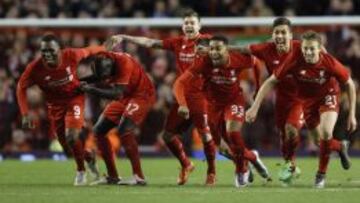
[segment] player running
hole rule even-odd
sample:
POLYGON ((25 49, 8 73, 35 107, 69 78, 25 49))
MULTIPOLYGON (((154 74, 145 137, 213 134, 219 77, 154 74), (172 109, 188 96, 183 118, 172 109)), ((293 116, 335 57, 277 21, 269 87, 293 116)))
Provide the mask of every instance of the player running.
POLYGON ((80 90, 86 93, 112 100, 106 107, 93 129, 96 137, 98 147, 101 152, 107 168, 108 176, 100 180, 93 183, 93 185, 98 184, 120 184, 124 183, 118 175, 116 168, 111 145, 106 135, 112 128, 116 128, 118 132, 123 146, 132 166, 133 174, 133 180, 128 184, 141 185, 146 185, 145 177, 142 171, 136 136, 133 131, 140 125, 155 102, 155 89, 152 83, 139 63, 129 55, 124 53, 102 52, 84 59, 79 63, 78 72, 79 79, 83 81, 80 86, 80 90))
POLYGON ((61 43, 56 36, 49 34, 42 37, 40 44, 41 57, 33 60, 26 68, 24 72, 21 76, 17 85, 17 99, 20 109, 22 117, 22 123, 24 128, 34 128, 33 124, 34 118, 28 114, 28 107, 26 95, 27 88, 34 85, 38 85, 45 95, 48 117, 59 141, 65 152, 71 147, 77 166, 77 171, 74 183, 75 186, 85 185, 87 181, 84 164, 85 157, 91 172, 96 178, 100 175, 95 164, 94 157, 92 157, 84 151, 84 143, 79 139, 79 135, 84 123, 84 95, 76 91, 79 86, 79 81, 75 76, 75 72, 78 62, 89 55, 104 50, 104 46, 93 46, 79 49, 71 48, 62 49, 61 43))
POLYGON ((270 179, 269 174, 266 168, 259 158, 259 155, 247 149, 240 133, 244 117, 244 100, 240 83, 240 74, 243 70, 254 67, 255 63, 254 57, 249 56, 238 53, 228 51, 228 43, 227 39, 221 36, 215 36, 210 39, 209 46, 209 52, 208 56, 199 57, 195 61, 192 67, 181 76, 175 83, 174 88, 174 92, 179 103, 178 114, 186 118, 190 114, 187 102, 185 98, 186 84, 192 83, 200 80, 204 80, 203 93, 206 95, 207 103, 206 109, 209 115, 209 124, 212 130, 220 133, 213 133, 216 143, 219 144, 221 138, 214 135, 221 135, 228 144, 233 154, 236 166, 235 187, 245 187, 248 183, 249 170, 247 164, 248 159, 265 179, 270 179), (223 125, 226 129, 222 129, 223 125))
MULTIPOLYGON (((281 168, 278 179, 286 185, 292 182, 293 178, 300 176, 301 171, 295 162, 295 154, 300 142, 299 131, 303 125, 303 112, 301 103, 296 96, 296 92, 295 81, 290 78, 286 78, 277 84, 276 89, 275 119, 277 128, 280 133, 281 143, 281 150, 285 163, 281 168)), ((287 18, 279 17, 274 20, 272 34, 272 42, 267 42, 258 44, 254 44, 244 47, 233 47, 244 53, 252 54, 265 62, 268 73, 270 74, 277 70, 280 64, 295 51, 300 50, 301 43, 297 40, 292 40, 293 36, 291 28, 291 22, 287 18)), ((347 141, 343 141, 341 144, 343 148, 346 152, 347 145, 347 141)), ((346 157, 341 153, 344 151, 340 151, 340 157, 346 157)))
MULTIPOLYGON (((300 141, 299 131, 302 126, 302 107, 300 101, 296 98, 295 83, 291 78, 287 78, 284 80, 279 82, 276 87, 275 119, 277 129, 280 132, 281 148, 282 153, 285 163, 281 170, 279 179, 285 183, 290 183, 293 177, 296 177, 300 175, 300 170, 295 163, 295 152, 299 145, 300 141)), ((253 44, 243 47, 232 47, 232 49, 239 50, 241 53, 254 55, 265 63, 268 73, 272 74, 287 57, 295 50, 300 48, 300 41, 294 40, 291 28, 291 22, 287 18, 279 17, 274 20, 272 27, 272 41, 257 44, 253 44)))
MULTIPOLYGON (((179 161, 182 167, 177 181, 177 185, 182 185, 187 182, 189 174, 194 170, 194 166, 187 156, 183 147, 183 145, 178 135, 184 133, 191 125, 192 121, 202 138, 204 145, 204 150, 208 165, 207 175, 205 183, 206 185, 210 186, 214 185, 216 180, 215 159, 216 148, 207 123, 207 114, 204 109, 205 104, 205 100, 202 94, 197 91, 186 91, 186 97, 190 111, 189 119, 184 119, 177 114, 178 105, 177 103, 173 104, 167 119, 165 126, 165 130, 163 135, 163 139, 168 148, 179 161)), ((169 38, 162 40, 151 39, 144 37, 136 37, 125 35, 118 35, 111 38, 117 43, 123 40, 127 41, 150 48, 158 48, 168 50, 174 53, 176 57, 177 76, 181 76, 191 65, 196 57, 196 45, 199 40, 210 37, 209 35, 200 33, 201 25, 199 16, 196 12, 189 10, 183 14, 183 21, 182 30, 184 34, 183 36, 169 38)), ((197 81, 197 83, 190 85, 198 89, 202 88, 202 81, 197 81)))
POLYGON ((312 134, 317 135, 320 139, 319 167, 315 179, 315 187, 322 188, 325 186, 325 175, 326 173, 331 151, 337 151, 340 155, 342 166, 346 169, 350 169, 350 164, 347 152, 348 147, 341 146, 341 143, 333 138, 333 130, 338 117, 339 105, 339 95, 340 93, 339 82, 345 84, 349 102, 349 110, 347 130, 351 133, 357 128, 357 122, 355 116, 355 108, 356 100, 355 91, 355 86, 348 70, 330 54, 321 52, 322 45, 320 36, 312 31, 302 34, 301 50, 295 51, 292 54, 264 83, 260 89, 254 103, 246 113, 246 120, 250 122, 254 121, 261 103, 267 93, 278 83, 289 78, 295 81, 297 96, 303 104, 304 116, 306 123, 312 134))

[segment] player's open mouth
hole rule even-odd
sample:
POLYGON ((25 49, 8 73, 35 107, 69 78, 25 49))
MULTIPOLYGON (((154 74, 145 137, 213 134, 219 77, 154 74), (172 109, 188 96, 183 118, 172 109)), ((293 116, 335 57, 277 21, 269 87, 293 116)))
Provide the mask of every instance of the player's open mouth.
POLYGON ((52 63, 56 61, 52 58, 45 58, 45 61, 48 63, 52 63))
POLYGON ((276 41, 275 41, 277 45, 285 46, 285 40, 281 39, 276 39, 276 41))

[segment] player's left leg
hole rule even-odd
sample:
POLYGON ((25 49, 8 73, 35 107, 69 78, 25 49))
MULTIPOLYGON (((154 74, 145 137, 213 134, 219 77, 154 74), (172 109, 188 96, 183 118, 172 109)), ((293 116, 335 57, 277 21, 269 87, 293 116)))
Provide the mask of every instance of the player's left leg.
POLYGON ((134 177, 134 181, 130 182, 130 184, 141 185, 146 185, 145 177, 141 167, 140 156, 138 148, 138 144, 136 140, 136 136, 133 131, 138 128, 142 122, 146 117, 148 112, 151 108, 155 101, 155 97, 150 97, 148 98, 137 98, 131 99, 128 103, 124 112, 117 127, 125 152, 130 161, 134 177))
MULTIPOLYGON (((247 166, 247 162, 250 161, 259 174, 263 178, 267 181, 271 181, 271 179, 267 169, 261 160, 257 152, 248 149, 245 144, 240 132, 241 132, 242 125, 244 121, 244 107, 243 103, 244 103, 242 98, 238 98, 238 99, 234 101, 231 105, 227 105, 224 110, 224 116, 226 131, 227 138, 224 140, 229 140, 230 144, 229 146, 234 156, 234 160, 238 162, 238 166, 237 171, 238 177, 245 175, 246 177, 247 175, 249 171, 247 166)), ((239 184, 240 188, 243 183, 245 187, 249 181, 247 176, 244 180, 244 182, 239 184)), ((242 179, 240 178, 239 181, 242 179)))
POLYGON ((236 168, 235 173, 235 186, 238 187, 243 187, 247 186, 248 182, 249 172, 247 164, 247 162, 244 156, 245 152, 245 145, 244 141, 241 136, 240 132, 242 125, 242 123, 235 120, 226 120, 226 130, 229 142, 229 146, 233 152, 233 156, 236 168))
POLYGON ((316 175, 315 182, 315 187, 319 188, 323 188, 325 185, 325 176, 330 158, 331 149, 330 148, 333 130, 337 120, 338 114, 336 111, 325 111, 327 112, 322 112, 320 116, 320 123, 318 129, 320 133, 320 141, 319 166, 318 171, 316 175))
POLYGON ((77 171, 74 182, 74 185, 77 186, 85 185, 87 183, 85 170, 83 149, 82 145, 72 141, 77 139, 78 134, 76 134, 78 129, 81 128, 83 120, 81 119, 84 117, 76 117, 77 120, 71 120, 71 116, 76 111, 72 107, 71 102, 65 106, 59 105, 53 105, 48 109, 48 113, 56 133, 58 139, 61 144, 65 150, 70 150, 75 160, 77 167, 77 171), (71 136, 75 139, 69 139, 69 136, 71 136))
POLYGON ((184 185, 187 181, 191 172, 195 169, 194 165, 190 160, 186 153, 182 142, 179 136, 183 131, 183 129, 188 127, 191 123, 191 120, 186 120, 181 117, 177 114, 178 108, 178 104, 173 104, 168 115, 166 120, 164 132, 162 134, 162 138, 170 152, 177 158, 181 166, 180 172, 177 181, 177 185, 184 185))
MULTIPOLYGON (((282 113, 286 116, 282 117, 286 118, 285 122, 281 122, 279 129, 280 129, 281 133, 281 140, 283 156, 285 163, 281 168, 279 172, 279 180, 283 182, 286 186, 290 184, 294 178, 298 178, 301 172, 299 167, 295 164, 295 154, 298 147, 300 143, 300 139, 299 132, 303 124, 303 116, 302 103, 298 101, 293 100, 289 99, 291 100, 287 102, 283 102, 285 112, 282 113)), ((276 109, 279 111, 281 109, 276 109)))
POLYGON ((208 122, 208 114, 204 113, 195 113, 190 116, 196 128, 202 139, 202 140, 204 147, 204 151, 206 158, 208 167, 207 172, 207 176, 206 180, 205 185, 210 186, 211 186, 215 185, 216 179, 216 169, 215 165, 216 151, 216 146, 214 140, 210 131, 210 128, 208 122))
MULTIPOLYGON (((82 139, 80 139, 80 135, 82 128, 84 125, 84 103, 82 98, 78 99, 74 99, 67 107, 65 118, 65 134, 66 142, 73 152, 74 158, 78 166, 78 171, 77 175, 75 179, 75 185, 81 185, 86 184, 86 176, 84 164, 85 160, 85 154, 84 143, 82 139)), ((98 179, 100 174, 95 165, 93 168, 96 171, 93 171, 96 179, 98 179)), ((94 165, 97 162, 92 161, 94 165)), ((93 155, 93 159, 95 158, 93 155)))

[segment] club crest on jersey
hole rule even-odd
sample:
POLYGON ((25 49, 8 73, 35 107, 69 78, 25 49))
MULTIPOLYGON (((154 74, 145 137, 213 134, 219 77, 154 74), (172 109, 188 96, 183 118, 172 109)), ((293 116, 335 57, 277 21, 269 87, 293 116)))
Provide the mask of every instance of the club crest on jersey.
POLYGON ((279 60, 275 60, 274 59, 273 64, 277 65, 281 62, 279 60))
POLYGON ((51 75, 50 77, 49 75, 45 77, 44 80, 49 81, 51 79, 51 75))

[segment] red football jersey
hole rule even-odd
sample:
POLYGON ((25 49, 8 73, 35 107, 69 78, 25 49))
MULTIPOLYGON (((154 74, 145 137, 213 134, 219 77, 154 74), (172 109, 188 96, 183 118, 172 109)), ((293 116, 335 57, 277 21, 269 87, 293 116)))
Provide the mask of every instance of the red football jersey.
POLYGON ((176 62, 177 74, 179 76, 183 73, 191 66, 194 61, 196 53, 195 50, 197 40, 203 38, 210 38, 211 36, 207 34, 199 34, 196 38, 192 39, 186 39, 185 36, 181 36, 177 37, 169 38, 163 40, 163 48, 171 51, 174 52, 176 58, 176 62))
POLYGON ((340 93, 339 82, 344 83, 349 79, 350 75, 349 71, 337 60, 329 54, 325 53, 320 53, 320 59, 318 63, 314 64, 310 64, 305 62, 303 55, 299 52, 297 52, 283 64, 280 68, 275 71, 275 76, 280 80, 287 78, 295 79, 297 85, 298 91, 298 95, 302 98, 317 97, 315 98, 323 97, 330 93, 340 93))
POLYGON ((150 96, 156 93, 153 85, 150 79, 149 79, 141 65, 133 58, 129 55, 125 53, 115 52, 101 52, 101 54, 105 55, 115 60, 116 67, 115 74, 110 78, 105 81, 105 84, 111 85, 114 84, 119 84, 127 86, 124 92, 124 97, 135 97, 139 96, 143 97, 150 96))
POLYGON ((211 102, 214 102, 222 104, 226 104, 230 102, 240 94, 242 94, 242 89, 240 86, 240 74, 244 69, 253 68, 255 64, 255 59, 251 56, 245 55, 235 52, 229 52, 229 62, 225 66, 221 66, 217 67, 212 64, 211 59, 207 56, 196 59, 192 68, 188 69, 193 75, 198 75, 203 78, 204 82, 204 90, 208 100, 211 102))
MULTIPOLYGON (((291 40, 291 47, 289 52, 285 53, 278 53, 275 43, 271 42, 267 42, 263 43, 250 45, 249 47, 252 55, 256 56, 256 57, 265 62, 268 73, 271 74, 284 62, 286 58, 290 56, 293 52, 297 52, 301 51, 301 42, 297 40, 291 40)), ((277 91, 279 92, 283 95, 291 96, 295 96, 296 94, 296 86, 293 80, 289 79, 283 79, 285 80, 280 81, 278 85, 277 86, 277 91)))
POLYGON ((26 88, 33 85, 38 85, 44 93, 47 104, 61 104, 70 100, 79 95, 75 90, 78 86, 79 82, 75 74, 78 62, 83 58, 93 53, 99 52, 100 50, 104 50, 104 48, 100 46, 95 46, 93 47, 83 48, 77 49, 73 48, 69 48, 61 50, 61 56, 58 67, 54 68, 47 67, 40 58, 33 60, 26 68, 24 72, 21 76, 17 86, 17 95, 20 108, 22 114, 26 114, 28 110, 26 99, 26 88))

